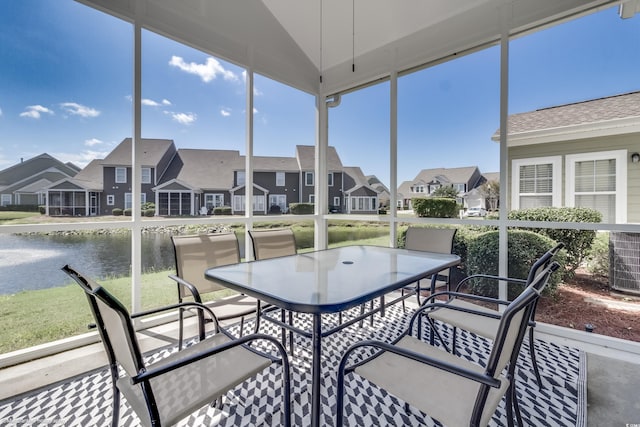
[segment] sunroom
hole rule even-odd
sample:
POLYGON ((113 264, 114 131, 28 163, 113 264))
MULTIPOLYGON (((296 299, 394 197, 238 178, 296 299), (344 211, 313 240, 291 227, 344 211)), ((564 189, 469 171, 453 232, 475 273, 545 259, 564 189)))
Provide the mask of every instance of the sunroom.
MULTIPOLYGON (((129 291, 131 312, 140 311, 154 302, 143 286, 143 278, 149 271, 143 260, 149 250, 145 247, 144 227, 238 226, 244 257, 252 257, 249 233, 255 223, 278 222, 283 216, 255 215, 255 211, 268 212, 263 195, 253 181, 254 156, 291 152, 291 146, 315 143, 315 180, 300 189, 314 202, 314 214, 286 216, 292 220, 311 223, 313 229, 313 249, 326 249, 331 243, 328 228, 336 222, 376 223, 386 230, 384 246, 398 246, 398 237, 407 225, 473 226, 479 223, 499 230, 499 275, 508 276, 508 230, 520 227, 640 233, 640 225, 609 219, 598 224, 513 221, 504 202, 495 218, 421 218, 400 212, 398 191, 407 174, 414 177, 420 168, 444 166, 472 166, 480 152, 493 150, 500 174, 500 200, 510 200, 509 115, 526 107, 522 99, 536 95, 541 106, 575 102, 535 91, 546 82, 523 69, 522 57, 548 62, 549 75, 569 85, 574 61, 584 68, 594 65, 554 46, 553 42, 565 41, 566 33, 553 31, 574 23, 605 15, 612 26, 624 26, 627 37, 639 37, 638 26, 630 27, 627 22, 637 22, 640 1, 525 0, 407 2, 316 0, 308 2, 268 1, 77 0, 82 5, 108 15, 114 26, 127 29, 122 41, 122 51, 129 55, 131 94, 129 126, 118 139, 132 136, 132 169, 135 170, 131 200, 141 200, 141 153, 137 142, 147 137, 180 138, 174 135, 157 135, 148 123, 150 97, 161 98, 158 83, 153 79, 158 67, 146 65, 160 43, 171 43, 172 48, 162 52, 171 59, 168 80, 176 77, 170 72, 182 71, 194 76, 199 64, 167 54, 174 46, 186 57, 186 51, 194 50, 217 62, 225 60, 240 81, 243 105, 233 107, 244 112, 234 132, 209 144, 211 149, 239 149, 245 155, 243 191, 236 191, 244 216, 226 217, 200 216, 194 211, 194 198, 202 197, 196 189, 164 187, 156 208, 182 218, 144 218, 138 204, 133 203, 131 220, 0 226, 0 233, 65 232, 74 230, 126 230, 129 234, 131 285, 129 291), (369 214, 379 202, 373 194, 343 194, 343 203, 350 203, 351 213, 328 213, 333 202, 329 194, 327 155, 330 146, 337 146, 345 163, 364 167, 369 165, 390 190, 388 214, 369 214), (299 125, 284 117, 278 132, 285 149, 261 126, 268 120, 259 114, 265 105, 260 93, 275 86, 304 106, 304 134, 312 141, 287 141, 288 126, 299 125), (490 121, 479 127, 488 141, 467 145, 464 144, 471 136, 462 130, 485 117, 478 111, 490 111, 490 121), (253 211, 244 209, 244 201, 263 197, 262 205, 253 211), (438 125, 456 131, 455 138, 438 132, 438 125), (222 138, 234 138, 234 147, 223 146, 222 138), (542 43, 531 42, 539 34, 549 35, 542 43), (497 144, 489 139, 500 128, 497 144), (433 162, 417 167, 414 159, 433 162), (472 110, 464 106, 473 97, 472 110), (382 124, 371 132, 372 123, 382 124)), ((640 355, 639 343, 583 332, 581 324, 576 329, 541 323, 536 332, 603 354, 606 348, 640 355)), ((96 342, 99 338, 95 332, 5 354, 4 367, 96 342)), ((615 159, 628 172, 627 181, 640 177, 640 169, 634 167, 630 154, 640 151, 640 143, 632 140, 626 154, 615 159)), ((640 61, 640 50, 611 53, 629 60, 624 66, 629 71, 640 61)), ((616 80, 615 71, 605 66, 597 81, 616 80)), ((601 97, 619 88, 603 84, 601 97)), ((184 99, 201 97, 202 93, 186 93, 184 99)), ((73 205, 83 208, 88 200, 78 200, 73 205)), ((640 77, 631 77, 637 91, 640 77)), ((168 108, 162 114, 178 114, 168 108)), ((268 119, 276 121, 276 109, 268 119)), ((219 107, 229 115, 232 108, 219 107)), ((102 36, 108 39, 108 24, 102 36)))

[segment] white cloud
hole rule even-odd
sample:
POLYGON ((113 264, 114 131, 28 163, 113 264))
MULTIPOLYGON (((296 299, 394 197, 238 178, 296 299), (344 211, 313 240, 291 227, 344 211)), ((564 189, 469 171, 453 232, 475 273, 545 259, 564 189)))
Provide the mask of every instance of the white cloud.
POLYGON ((162 105, 169 106, 173 104, 169 101, 170 100, 165 99, 164 99, 161 101, 162 105))
POLYGON ((141 101, 142 105, 155 107, 160 105, 159 103, 150 99, 142 99, 141 101))
POLYGON ((43 113, 54 115, 53 111, 43 106, 39 105, 34 105, 26 107, 26 111, 22 112, 19 116, 28 118, 39 119, 43 113))
POLYGON ((61 108, 65 110, 68 113, 74 115, 78 115, 85 118, 89 117, 91 118, 96 117, 100 115, 100 111, 96 110, 96 109, 72 102, 60 103, 61 108))
POLYGON ((102 159, 106 157, 110 152, 110 150, 105 151, 85 150, 79 153, 51 153, 52 156, 56 158, 65 163, 70 162, 82 168, 86 167, 92 160, 97 159, 102 159))
POLYGON ((85 140, 84 145, 87 146, 91 147, 96 145, 100 145, 104 142, 96 138, 90 138, 92 139, 85 140))
POLYGON ((172 111, 171 115, 173 120, 174 120, 181 124, 186 125, 190 125, 197 120, 197 115, 194 113, 173 113, 172 111))
POLYGON ((256 114, 258 113, 258 111, 254 106, 253 111, 253 113, 256 114))
POLYGON ((0 118, 3 114, 2 110, 0 107, 0 118))
POLYGON ((231 115, 231 110, 226 108, 224 108, 220 110, 220 114, 224 117, 227 117, 231 115))
POLYGON ((183 58, 174 55, 169 62, 169 65, 174 66, 190 74, 194 74, 198 76, 206 83, 216 79, 218 75, 222 75, 224 80, 233 81, 239 80, 236 74, 229 70, 226 70, 219 61, 212 57, 207 58, 205 64, 199 64, 194 62, 186 63, 183 58))

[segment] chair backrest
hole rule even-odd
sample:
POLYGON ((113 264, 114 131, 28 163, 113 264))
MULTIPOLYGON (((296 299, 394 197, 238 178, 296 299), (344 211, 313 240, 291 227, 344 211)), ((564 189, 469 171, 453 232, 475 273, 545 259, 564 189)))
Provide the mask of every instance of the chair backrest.
POLYGON ((61 269, 78 283, 85 293, 107 354, 110 364, 119 363, 130 377, 137 375, 144 366, 139 346, 129 314, 125 307, 112 295, 105 289, 67 264, 61 269))
POLYGON ((288 229, 276 229, 254 230, 249 230, 249 234, 251 238, 253 246, 255 259, 259 260, 292 255, 297 254, 295 237, 293 231, 288 229))
MULTIPOLYGON (((234 232, 227 233, 213 233, 194 235, 186 235, 172 236, 176 263, 176 275, 196 287, 199 293, 206 293, 224 289, 223 286, 205 278, 204 271, 208 268, 224 265, 239 263, 240 259, 239 243, 234 232)), ((178 286, 181 298, 191 295, 184 286, 178 286)))
POLYGON ((564 243, 559 243, 554 247, 552 248, 540 257, 533 265, 529 272, 527 279, 527 284, 531 283, 537 275, 541 273, 551 262, 557 253, 564 247, 564 243))
MULTIPOLYGON (((500 323, 486 367, 486 373, 497 379, 507 367, 512 376, 514 371, 516 362, 532 310, 547 282, 551 274, 560 266, 555 260, 549 264, 540 272, 523 292, 507 306, 501 316, 500 323)), ((480 424, 470 423, 474 425, 487 425, 496 407, 492 405, 486 405, 486 401, 490 391, 490 386, 482 386, 477 397, 475 414, 480 420, 480 424)), ((498 402, 493 402, 496 406, 498 402)))
POLYGON ((457 230, 456 228, 432 228, 411 226, 406 230, 405 245, 405 249, 448 254, 453 252, 453 240, 457 230))

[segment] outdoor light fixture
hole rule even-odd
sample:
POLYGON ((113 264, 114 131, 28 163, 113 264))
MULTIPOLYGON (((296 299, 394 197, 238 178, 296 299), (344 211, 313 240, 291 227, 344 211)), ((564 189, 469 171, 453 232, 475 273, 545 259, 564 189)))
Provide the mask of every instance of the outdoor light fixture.
POLYGON ((640 154, 637 152, 635 152, 631 154, 631 160, 633 163, 637 163, 640 162, 640 154))

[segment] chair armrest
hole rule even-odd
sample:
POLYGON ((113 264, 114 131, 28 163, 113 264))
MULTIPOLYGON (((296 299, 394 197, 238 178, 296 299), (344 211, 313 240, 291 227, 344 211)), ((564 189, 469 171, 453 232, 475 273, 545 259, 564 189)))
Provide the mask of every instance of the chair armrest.
POLYGON ((161 307, 131 314, 130 317, 132 319, 138 318, 154 314, 163 313, 161 312, 176 310, 182 308, 195 308, 204 311, 209 315, 216 326, 216 330, 220 329, 218 320, 214 312, 210 308, 203 304, 198 302, 183 302, 161 307))
POLYGON ((196 287, 187 281, 177 276, 172 274, 173 275, 168 275, 169 278, 173 280, 180 286, 182 286, 186 288, 192 295, 195 301, 199 303, 202 303, 202 299, 199 292, 196 287))
POLYGON ((479 295, 458 292, 456 291, 443 291, 431 295, 427 297, 423 302, 421 307, 426 305, 433 304, 438 296, 447 296, 449 300, 456 298, 468 299, 500 305, 507 305, 511 303, 505 300, 479 295))
POLYGON ((474 279, 481 278, 494 280, 499 281, 505 281, 511 283, 525 284, 528 282, 524 279, 513 278, 482 274, 476 274, 474 275, 468 276, 464 278, 460 281, 456 287, 455 292, 459 292, 461 288, 465 285, 470 281, 474 279))
POLYGON ((274 337, 264 334, 253 334, 238 338, 222 344, 188 356, 157 368, 144 371, 135 376, 131 377, 130 381, 133 385, 146 381, 205 358, 222 352, 235 347, 247 344, 251 341, 260 340, 265 340, 271 342, 277 349, 284 368, 286 377, 290 379, 289 368, 289 361, 285 350, 281 343, 274 337))
POLYGON ((498 379, 443 361, 406 349, 398 347, 392 344, 374 340, 367 340, 355 344, 348 349, 343 356, 339 366, 339 376, 344 375, 344 370, 351 370, 367 361, 379 356, 382 352, 381 351, 349 368, 345 367, 351 353, 355 350, 361 347, 373 347, 396 354, 396 355, 417 361, 448 372, 495 388, 499 387, 501 383, 498 379))
MULTIPOLYGON (((433 303, 423 305, 416 310, 413 314, 410 321, 408 331, 412 331, 413 329, 415 320, 427 309, 439 308, 456 311, 497 319, 501 319, 501 313, 492 313, 484 311, 470 309, 465 307, 453 306, 444 302, 435 302, 433 303)), ((482 301, 487 299, 487 297, 475 296, 471 296, 473 299, 482 301)), ((462 296, 466 297, 470 294, 459 294, 462 296)), ((430 313, 426 313, 427 317, 430 313)))

